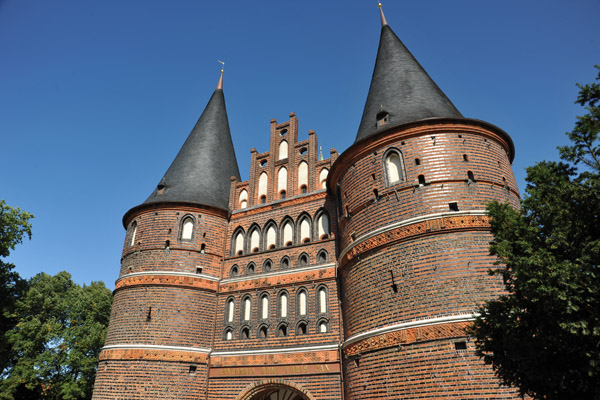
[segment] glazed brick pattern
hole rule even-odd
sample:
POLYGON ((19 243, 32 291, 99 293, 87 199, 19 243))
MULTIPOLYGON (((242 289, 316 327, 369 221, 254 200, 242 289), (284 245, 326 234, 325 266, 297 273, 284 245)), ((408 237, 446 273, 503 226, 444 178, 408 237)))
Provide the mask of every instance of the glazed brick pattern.
POLYGON ((364 256, 341 271, 342 297, 346 338, 356 334, 389 325, 430 317, 472 313, 485 300, 498 296, 503 288, 500 278, 489 276, 487 272, 493 265, 495 258, 489 255, 488 248, 491 234, 483 232, 455 232, 457 233, 427 236, 395 244, 364 256), (397 284, 397 293, 393 289, 393 283, 397 284))
POLYGON ((214 293, 180 287, 164 286, 147 286, 143 287, 130 287, 114 292, 113 305, 105 345, 136 344, 142 344, 199 347, 210 348, 213 329, 216 297, 214 293))
POLYGON ((384 349, 344 359, 345 390, 346 400, 408 399, 515 399, 520 397, 515 390, 501 387, 491 368, 487 367, 474 353, 474 344, 465 337, 458 339, 447 339, 384 349), (466 342, 467 349, 457 351, 454 344, 457 340, 466 342))
POLYGON ((375 228, 388 224, 392 215, 394 221, 430 214, 449 211, 449 202, 456 202, 460 210, 483 210, 491 200, 507 201, 517 208, 519 197, 506 150, 501 143, 485 137, 463 131, 447 133, 443 131, 430 134, 404 137, 405 133, 401 132, 383 142, 381 147, 350 164, 348 170, 341 173, 340 186, 342 221, 342 248, 351 240, 348 236, 353 233, 356 238, 375 228), (389 148, 399 149, 403 155, 406 174, 406 180, 388 187, 383 166, 383 156, 389 148), (424 175, 426 186, 418 186, 418 175, 424 175), (467 171, 473 171, 475 182, 469 182, 467 171), (464 160, 463 155, 467 155, 468 161, 464 160), (419 166, 414 162, 419 158, 419 166), (377 191, 378 199, 373 191, 377 191))
POLYGON ((150 210, 143 210, 130 216, 128 224, 128 230, 123 252, 120 276, 131 273, 147 271, 174 271, 195 273, 197 268, 201 267, 203 273, 218 277, 220 272, 227 220, 224 217, 207 212, 201 207, 190 207, 162 205, 150 210), (193 217, 195 224, 191 241, 180 240, 182 220, 188 216, 193 217), (132 225, 134 220, 137 224, 137 229, 135 237, 135 243, 131 246, 132 225), (201 252, 204 243, 204 253, 201 252))
POLYGON ((176 362, 139 360, 135 361, 130 360, 124 361, 112 360, 108 361, 100 361, 93 393, 93 400, 113 399, 120 400, 156 399, 196 400, 206 392, 207 380, 207 366, 203 364, 195 364, 176 362), (196 368, 195 373, 190 373, 191 364, 196 368))
POLYGON ((337 295, 338 290, 335 277, 324 280, 303 282, 259 289, 248 292, 233 292, 228 295, 219 296, 217 308, 217 331, 215 336, 214 351, 226 351, 277 348, 334 344, 339 343, 341 324, 337 295), (278 296, 284 292, 288 294, 288 310, 286 318, 280 318, 278 310, 278 296), (319 308, 317 292, 321 287, 325 287, 327 291, 327 312, 321 313, 319 308), (298 295, 301 290, 305 290, 307 295, 307 315, 300 315, 298 307, 298 295), (242 300, 249 295, 251 300, 251 317, 249 321, 244 321, 242 311, 242 300), (269 296, 269 318, 263 320, 261 315, 260 300, 265 293, 269 296), (233 321, 229 322, 226 313, 226 307, 228 299, 235 299, 235 309, 233 321), (278 336, 277 330, 281 323, 288 325, 288 335, 284 337, 278 336), (318 331, 317 326, 320 321, 326 321, 328 325, 328 333, 322 333, 318 331), (297 333, 297 327, 300 322, 306 323, 308 329, 306 334, 297 333), (262 325, 268 328, 268 334, 266 338, 258 338, 259 329, 262 325), (242 339, 241 330, 245 327, 250 327, 250 339, 242 339), (233 340, 225 340, 225 329, 233 329, 233 340))

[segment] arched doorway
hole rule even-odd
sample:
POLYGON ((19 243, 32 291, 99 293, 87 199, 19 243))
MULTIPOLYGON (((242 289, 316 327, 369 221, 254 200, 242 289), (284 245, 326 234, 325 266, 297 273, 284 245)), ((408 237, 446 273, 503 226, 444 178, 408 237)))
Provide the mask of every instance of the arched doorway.
POLYGON ((278 380, 270 380, 268 381, 258 382, 252 385, 244 391, 244 393, 237 398, 240 400, 313 400, 311 396, 306 391, 294 384, 289 382, 285 382, 278 380))

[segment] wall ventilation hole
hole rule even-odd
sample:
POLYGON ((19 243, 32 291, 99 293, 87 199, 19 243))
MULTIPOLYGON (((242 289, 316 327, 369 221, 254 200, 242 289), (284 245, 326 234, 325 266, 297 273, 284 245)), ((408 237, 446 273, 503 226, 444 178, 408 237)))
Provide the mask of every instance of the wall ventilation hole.
POLYGON ((415 165, 418 165, 416 166, 420 165, 420 159, 419 158, 415 158, 415 165))
POLYGON ((458 138, 462 138, 462 134, 461 136, 459 133, 458 138))
POLYGON ((469 160, 468 156, 467 154, 463 154, 463 161, 468 162, 469 160))
POLYGON ((189 374, 195 374, 197 369, 197 367, 193 365, 192 365, 190 366, 189 367, 189 374))
POLYGON ((459 210, 457 202, 452 202, 448 204, 449 206, 450 211, 459 211, 459 210))
POLYGON ((303 147, 299 149, 299 154, 302 155, 306 154, 307 152, 307 148, 305 147, 303 147))
POLYGON ((418 179, 419 186, 424 186, 426 184, 425 177, 424 175, 420 175, 419 174, 418 179))
POLYGON ((196 274, 200 274, 202 273, 202 269, 201 267, 197 267, 196 270, 196 274))
POLYGON ((288 130, 287 129, 283 129, 279 132, 281 136, 283 136, 287 134, 288 130))
POLYGON ((200 245, 202 246, 201 247, 200 252, 201 254, 205 254, 206 250, 206 246, 204 243, 200 245))
POLYGON ((454 343, 455 349, 457 351, 462 351, 467 350, 467 346, 466 341, 460 341, 454 343))
POLYGON ((468 178, 469 182, 475 182, 475 180, 474 175, 472 171, 468 171, 467 174, 468 174, 468 178))
POLYGON ((170 240, 166 240, 165 243, 165 249, 169 249, 170 247, 170 240))
POLYGON ((260 161, 260 166, 262 167, 266 167, 268 163, 268 161, 267 160, 264 160, 260 161))

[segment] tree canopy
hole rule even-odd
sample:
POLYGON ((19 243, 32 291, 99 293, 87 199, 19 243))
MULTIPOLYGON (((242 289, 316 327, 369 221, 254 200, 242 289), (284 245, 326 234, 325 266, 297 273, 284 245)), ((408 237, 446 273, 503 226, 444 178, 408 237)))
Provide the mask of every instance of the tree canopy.
POLYGON ((99 353, 104 342, 110 312, 112 296, 110 291, 100 282, 93 282, 88 286, 80 286, 72 281, 69 273, 63 271, 54 276, 41 273, 30 279, 28 290, 16 301, 15 312, 18 324, 6 334, 11 350, 10 366, 0 386, 0 399, 24 398, 53 399, 91 399, 92 390, 99 353))
POLYGON ((15 323, 14 312, 14 307, 16 300, 26 287, 26 283, 14 269, 14 265, 2 259, 9 256, 11 250, 14 250, 16 245, 21 243, 25 237, 31 238, 31 225, 30 221, 33 217, 33 215, 18 208, 14 208, 6 204, 4 200, 0 200, 0 372, 2 372, 7 365, 9 348, 5 336, 6 332, 13 328, 15 323))
POLYGON ((541 162, 527 169, 526 195, 519 210, 496 202, 489 205, 487 211, 491 218, 491 229, 494 236, 489 252, 498 256, 498 267, 490 272, 503 278, 507 294, 485 304, 471 330, 476 339, 477 352, 496 372, 505 384, 519 388, 522 393, 538 399, 600 399, 600 211, 600 148, 599 144, 600 122, 600 84, 579 85, 580 93, 576 103, 585 107, 588 113, 578 118, 574 130, 567 133, 572 143, 559 149, 563 162, 541 162))

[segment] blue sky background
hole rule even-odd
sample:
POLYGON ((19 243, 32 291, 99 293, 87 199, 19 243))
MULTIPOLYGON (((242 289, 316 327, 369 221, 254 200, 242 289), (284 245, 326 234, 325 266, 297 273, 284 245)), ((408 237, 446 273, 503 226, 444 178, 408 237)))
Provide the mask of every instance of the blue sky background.
MULTIPOLYGON (((376 1, 168 1, 0 0, 0 199, 33 213, 33 238, 17 248, 10 257, 23 277, 67 270, 79 284, 101 279, 112 289, 118 275, 124 234, 121 218, 128 209, 143 202, 161 178, 203 110, 218 80, 221 59, 226 62, 225 93, 231 129, 243 180, 248 178, 250 148, 267 151, 270 118, 285 122, 292 111, 299 116, 301 141, 314 128, 326 155, 333 146, 341 152, 353 142, 365 102, 379 40, 380 25, 376 1)), ((540 160, 557 158, 556 146, 567 143, 565 134, 584 111, 574 103, 578 90, 574 83, 589 83, 597 76, 593 64, 600 64, 600 0, 522 1, 441 0, 437 1, 384 1, 384 11, 391 27, 465 116, 485 120, 505 129, 515 141, 516 155, 513 167, 521 192, 524 188, 525 168, 540 160)))

